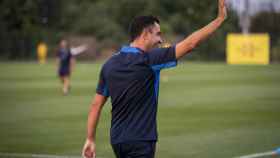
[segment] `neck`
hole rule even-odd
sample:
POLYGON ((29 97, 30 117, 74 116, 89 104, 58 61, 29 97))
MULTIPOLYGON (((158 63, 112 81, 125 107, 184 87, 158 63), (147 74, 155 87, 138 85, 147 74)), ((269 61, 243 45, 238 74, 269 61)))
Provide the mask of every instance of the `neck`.
POLYGON ((145 42, 138 40, 136 40, 130 43, 131 48, 132 47, 135 47, 140 49, 144 51, 145 53, 148 49, 144 43, 145 42))

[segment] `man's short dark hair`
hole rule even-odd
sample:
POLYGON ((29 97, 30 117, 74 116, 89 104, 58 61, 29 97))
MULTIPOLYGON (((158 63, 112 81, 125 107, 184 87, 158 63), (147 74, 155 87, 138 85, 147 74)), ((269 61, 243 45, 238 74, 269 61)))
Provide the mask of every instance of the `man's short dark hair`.
POLYGON ((160 24, 160 22, 158 18, 154 16, 137 16, 139 17, 135 17, 130 24, 129 28, 129 32, 130 40, 131 42, 135 40, 138 36, 140 36, 143 30, 148 27, 155 24, 156 23, 160 24))

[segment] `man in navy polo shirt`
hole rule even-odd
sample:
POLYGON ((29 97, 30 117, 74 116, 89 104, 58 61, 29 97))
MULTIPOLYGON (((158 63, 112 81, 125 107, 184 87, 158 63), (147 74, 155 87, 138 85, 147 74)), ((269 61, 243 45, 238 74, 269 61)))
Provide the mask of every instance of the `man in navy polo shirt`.
POLYGON ((59 48, 56 55, 57 57, 57 63, 58 75, 62 83, 63 84, 62 89, 64 95, 68 94, 70 87, 70 80, 71 72, 73 68, 75 61, 75 59, 72 53, 68 43, 66 40, 63 39, 60 41, 59 48))
POLYGON ((83 156, 86 158, 91 158, 96 156, 95 151, 95 137, 97 124, 102 108, 108 97, 111 97, 112 109, 111 131, 110 131, 112 147, 117 158, 154 158, 157 135, 157 124, 156 120, 159 89, 159 84, 160 70, 176 66, 178 59, 188 53, 202 41, 209 36, 222 24, 226 17, 226 13, 225 0, 219 0, 219 10, 218 17, 205 27, 195 32, 185 39, 174 46, 166 48, 157 48, 162 41, 160 27, 160 23, 158 19, 152 16, 143 16, 137 17, 131 22, 129 31, 131 40, 130 46, 124 46, 105 63, 101 70, 95 97, 91 107, 88 119, 87 138, 83 150, 83 156))

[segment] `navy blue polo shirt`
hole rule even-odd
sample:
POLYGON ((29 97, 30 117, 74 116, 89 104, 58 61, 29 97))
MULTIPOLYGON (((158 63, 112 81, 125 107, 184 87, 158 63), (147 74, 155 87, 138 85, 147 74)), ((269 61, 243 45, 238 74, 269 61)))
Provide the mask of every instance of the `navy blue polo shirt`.
POLYGON ((64 71, 68 70, 69 72, 71 57, 72 59, 72 53, 71 55, 70 49, 65 49, 61 48, 61 50, 60 48, 57 54, 57 58, 58 57, 60 61, 60 65, 59 66, 61 70, 66 70, 64 71))
POLYGON ((157 124, 156 119, 159 90, 160 72, 162 69, 176 66, 177 62, 175 54, 175 47, 151 49, 148 53, 134 47, 123 46, 119 52, 115 54, 108 60, 106 62, 101 69, 99 81, 97 88, 97 93, 107 97, 111 96, 112 109, 111 132, 110 130, 112 144, 135 141, 157 141, 157 124))

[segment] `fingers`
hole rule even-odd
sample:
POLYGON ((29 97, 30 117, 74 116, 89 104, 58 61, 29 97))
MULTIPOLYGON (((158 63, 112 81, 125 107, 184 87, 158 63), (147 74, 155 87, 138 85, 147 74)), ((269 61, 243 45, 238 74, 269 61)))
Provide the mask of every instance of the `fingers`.
POLYGON ((224 11, 226 7, 225 0, 219 0, 219 8, 220 12, 224 11))
POLYGON ((95 158, 95 153, 94 155, 93 151, 91 151, 88 147, 88 150, 85 150, 83 153, 83 157, 86 158, 95 158))
POLYGON ((94 143, 86 141, 86 142, 83 148, 82 155, 84 158, 95 158, 96 154, 95 153, 95 147, 94 143))
POLYGON ((227 9, 225 5, 223 9, 225 16, 224 18, 226 19, 227 17, 227 9))
POLYGON ((82 154, 83 158, 95 158, 95 152, 89 147, 85 149, 84 149, 82 154))
POLYGON ((219 0, 219 10, 222 11, 223 11, 223 10, 225 7, 225 0, 219 0))
POLYGON ((223 19, 226 19, 227 17, 227 11, 225 3, 225 0, 219 0, 219 17, 223 19))
POLYGON ((87 148, 84 147, 82 152, 82 156, 83 158, 87 158, 86 151, 87 153, 87 148))
POLYGON ((225 5, 225 0, 219 0, 220 7, 224 7, 225 5))

